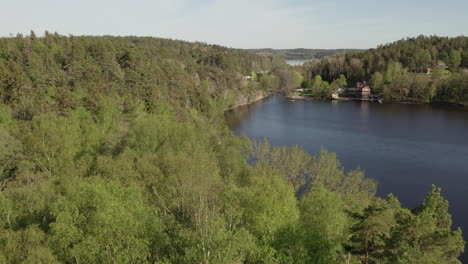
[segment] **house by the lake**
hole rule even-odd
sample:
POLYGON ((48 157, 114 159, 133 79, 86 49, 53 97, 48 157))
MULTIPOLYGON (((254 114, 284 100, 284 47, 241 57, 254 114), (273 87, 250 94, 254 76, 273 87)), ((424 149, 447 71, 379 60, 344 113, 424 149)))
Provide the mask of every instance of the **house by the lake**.
POLYGON ((368 99, 371 94, 371 87, 368 83, 364 81, 365 82, 358 82, 356 86, 356 90, 357 96, 364 99, 368 99))

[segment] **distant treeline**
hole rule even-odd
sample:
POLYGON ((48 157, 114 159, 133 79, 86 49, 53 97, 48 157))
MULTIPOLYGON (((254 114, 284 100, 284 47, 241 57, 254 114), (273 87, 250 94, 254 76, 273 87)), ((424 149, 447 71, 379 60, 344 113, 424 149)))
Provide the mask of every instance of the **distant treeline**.
POLYGON ((363 51, 358 49, 302 49, 304 48, 298 49, 265 49, 250 49, 248 50, 257 54, 280 58, 286 60, 306 60, 321 59, 326 56, 332 56, 338 54, 346 54, 344 53, 363 51))
POLYGON ((273 147, 267 142, 253 142, 244 137, 237 137, 225 126, 223 113, 240 95, 249 96, 256 92, 296 86, 301 77, 282 61, 220 46, 152 38, 126 37, 68 37, 47 33, 40 39, 33 34, 0 39, 0 263, 157 263, 161 264, 176 263, 351 263, 457 263, 464 246, 461 230, 453 230, 447 202, 441 195, 441 190, 434 186, 420 206, 412 210, 402 208, 396 197, 390 195, 384 199, 375 197, 377 183, 359 170, 344 171, 335 154, 323 150, 312 157, 298 147, 273 147))
POLYGON ((338 78, 343 73, 347 79, 349 84, 353 85, 361 80, 371 82, 376 93, 381 93, 389 101, 443 102, 468 104, 468 37, 457 37, 453 38, 432 36, 419 36, 419 37, 405 39, 362 52, 341 54, 324 58, 320 61, 307 64, 300 70, 307 80, 311 81, 317 74, 327 81, 332 81, 338 78))

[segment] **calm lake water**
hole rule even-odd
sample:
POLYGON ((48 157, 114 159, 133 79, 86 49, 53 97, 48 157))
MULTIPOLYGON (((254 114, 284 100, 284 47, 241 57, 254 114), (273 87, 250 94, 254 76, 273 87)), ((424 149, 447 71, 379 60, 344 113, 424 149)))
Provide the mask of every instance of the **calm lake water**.
POLYGON ((312 61, 312 59, 308 60, 286 60, 286 63, 292 66, 298 66, 302 65, 307 62, 312 61))
MULTIPOLYGON (((262 101, 226 112, 226 119, 230 127, 238 134, 245 133, 250 139, 259 140, 268 138, 272 145, 299 145, 312 155, 318 153, 321 147, 336 153, 346 171, 358 167, 365 171, 367 176, 378 180, 378 195, 384 197, 390 193, 396 194, 403 206, 412 208, 420 204, 431 189, 432 183, 442 187, 443 196, 450 201, 450 209, 455 227, 462 227, 466 241, 468 241, 468 110, 462 108, 426 105, 383 104, 351 101, 346 102, 340 101, 327 102, 308 100, 289 100, 280 95, 274 95, 262 101)), ((468 263, 466 254, 463 262, 468 263)))

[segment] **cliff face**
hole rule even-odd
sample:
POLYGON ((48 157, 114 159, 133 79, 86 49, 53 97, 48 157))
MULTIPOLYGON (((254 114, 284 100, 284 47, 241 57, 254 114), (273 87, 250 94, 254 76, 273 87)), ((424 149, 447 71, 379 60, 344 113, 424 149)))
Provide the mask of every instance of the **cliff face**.
POLYGON ((229 107, 225 110, 233 109, 241 106, 250 104, 257 101, 265 98, 269 96, 269 94, 263 91, 255 91, 251 94, 247 95, 239 94, 234 101, 234 103, 229 107))

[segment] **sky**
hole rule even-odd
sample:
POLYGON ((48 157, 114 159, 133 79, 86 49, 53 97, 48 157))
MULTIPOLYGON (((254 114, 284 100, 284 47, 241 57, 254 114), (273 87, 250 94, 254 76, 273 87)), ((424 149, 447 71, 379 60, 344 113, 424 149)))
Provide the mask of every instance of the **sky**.
POLYGON ((237 48, 324 48, 328 49, 343 48, 371 48, 404 38, 422 35, 432 35, 451 36, 468 35, 468 0, 313 0, 164 0, 0 0, 0 36, 14 36, 18 33, 27 34, 32 30, 38 35, 42 35, 46 30, 64 35, 116 35, 149 36, 203 42, 237 48))

